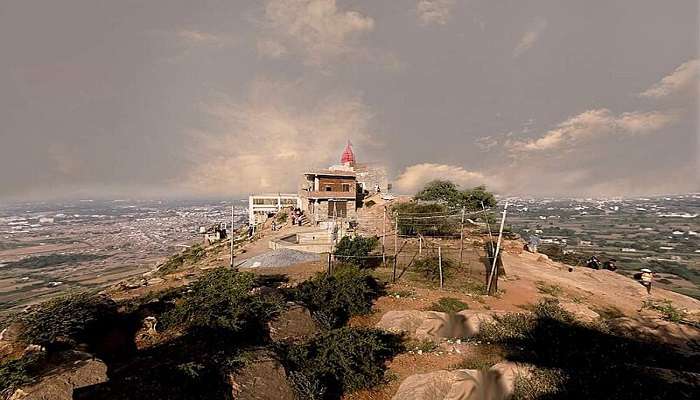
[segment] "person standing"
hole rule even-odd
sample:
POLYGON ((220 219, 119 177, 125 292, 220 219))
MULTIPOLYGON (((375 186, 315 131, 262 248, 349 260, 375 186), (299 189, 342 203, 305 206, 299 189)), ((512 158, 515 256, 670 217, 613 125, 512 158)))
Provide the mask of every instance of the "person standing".
POLYGON ((651 290, 653 278, 653 274, 651 270, 645 268, 641 270, 641 283, 646 287, 648 295, 649 294, 651 294, 651 290))

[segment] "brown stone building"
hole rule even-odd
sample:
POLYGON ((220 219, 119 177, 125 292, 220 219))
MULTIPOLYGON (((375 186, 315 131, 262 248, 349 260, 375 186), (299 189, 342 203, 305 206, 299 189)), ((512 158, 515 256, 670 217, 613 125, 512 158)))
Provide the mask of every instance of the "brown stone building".
POLYGON ((357 202, 357 182, 355 173, 352 171, 318 170, 304 173, 304 180, 300 194, 303 210, 311 220, 318 222, 343 218, 352 218, 356 216, 357 202))

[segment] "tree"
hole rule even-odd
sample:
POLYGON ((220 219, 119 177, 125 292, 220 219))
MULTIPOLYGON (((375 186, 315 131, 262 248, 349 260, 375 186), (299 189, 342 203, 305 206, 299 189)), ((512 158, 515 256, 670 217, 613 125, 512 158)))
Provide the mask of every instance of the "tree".
POLYGON ((377 236, 367 237, 363 237, 359 236, 353 239, 346 236, 342 238, 340 242, 336 245, 336 249, 334 253, 336 259, 343 262, 365 268, 373 267, 378 264, 379 258, 374 258, 368 257, 370 253, 379 243, 377 236))
POLYGON ((485 186, 478 186, 471 189, 461 190, 452 182, 445 180, 433 180, 425 185, 414 197, 416 200, 433 201, 445 204, 450 207, 459 208, 464 207, 469 211, 481 210, 483 201, 485 207, 492 207, 496 205, 496 200, 493 194, 487 191, 485 186))
POLYGON ((434 180, 427 183, 422 190, 419 191, 414 197, 416 200, 435 201, 451 204, 459 202, 461 196, 457 186, 452 182, 445 180, 434 180))
POLYGON ((497 202, 493 194, 487 191, 485 186, 481 185, 461 192, 461 205, 470 211, 479 210, 482 208, 482 201, 485 208, 494 207, 497 203, 497 202))

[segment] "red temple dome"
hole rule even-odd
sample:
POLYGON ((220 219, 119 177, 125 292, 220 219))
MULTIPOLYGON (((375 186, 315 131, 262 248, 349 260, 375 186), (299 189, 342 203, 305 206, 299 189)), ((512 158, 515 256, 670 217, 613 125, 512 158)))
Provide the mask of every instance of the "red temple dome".
POLYGON ((355 162, 355 157, 353 152, 351 143, 348 140, 348 143, 345 149, 342 154, 341 159, 341 163, 344 164, 354 164, 355 162))

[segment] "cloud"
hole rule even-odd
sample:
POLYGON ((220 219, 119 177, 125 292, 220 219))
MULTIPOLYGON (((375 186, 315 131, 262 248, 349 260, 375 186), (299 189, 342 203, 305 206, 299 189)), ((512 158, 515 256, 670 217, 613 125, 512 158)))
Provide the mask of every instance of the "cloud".
POLYGON ((693 59, 682 64, 678 67, 671 74, 666 76, 658 82, 640 94, 641 97, 654 98, 663 98, 675 94, 693 90, 693 94, 697 94, 698 88, 698 79, 700 75, 700 60, 693 59))
POLYGON ((369 123, 372 116, 360 98, 342 95, 318 96, 299 82, 282 82, 263 79, 257 79, 251 86, 248 98, 241 102, 234 101, 227 96, 222 95, 201 106, 208 117, 209 129, 192 132, 190 143, 193 149, 191 156, 196 165, 186 176, 185 185, 188 190, 205 195, 230 195, 257 192, 296 192, 301 172, 311 168, 325 167, 338 161, 345 144, 349 138, 359 148, 369 142, 369 123))
POLYGON ((488 183, 493 187, 493 182, 487 182, 487 177, 480 172, 469 171, 460 166, 431 163, 423 163, 409 166, 399 175, 395 181, 395 186, 398 191, 402 193, 415 193, 428 182, 437 179, 442 179, 449 180, 460 186, 467 187, 471 187, 488 183))
POLYGON ((285 56, 288 52, 286 47, 280 43, 274 40, 266 39, 258 40, 257 45, 258 54, 262 56, 267 56, 267 57, 276 59, 285 56))
POLYGON ((209 33, 196 30, 188 30, 184 29, 177 32, 176 34, 179 40, 183 43, 189 45, 198 45, 221 46, 225 45, 230 40, 227 38, 209 33))
POLYGON ((428 25, 435 24, 444 25, 449 21, 451 12, 454 5, 454 0, 420 0, 417 5, 416 9, 418 18, 422 25, 428 25))
POLYGON ((498 145, 499 144, 499 140, 498 139, 493 137, 494 136, 485 136, 483 137, 477 138, 475 141, 476 146, 481 150, 485 152, 487 152, 498 145))
MULTIPOLYGON (((269 0, 266 5, 265 12, 266 26, 269 30, 272 37, 263 40, 273 40, 286 48, 295 50, 301 54, 307 64, 319 65, 331 58, 354 53, 359 50, 353 45, 358 37, 373 30, 375 22, 372 18, 355 11, 347 11, 339 10, 335 0, 269 0)), ((263 55, 271 55, 263 51, 263 55)))
POLYGON ((518 44, 513 51, 513 57, 517 58, 530 49, 540 38, 546 29, 548 25, 548 23, 546 19, 540 17, 535 20, 521 38, 518 44))
POLYGON ((578 143, 590 141, 597 138, 616 134, 631 135, 645 134, 655 132, 677 121, 679 115, 675 112, 663 112, 659 111, 641 112, 626 112, 615 116, 610 110, 602 108, 583 112, 562 122, 539 138, 523 141, 510 141, 507 145, 512 152, 535 152, 551 150, 571 149, 578 143))

